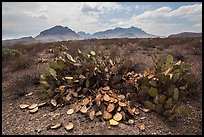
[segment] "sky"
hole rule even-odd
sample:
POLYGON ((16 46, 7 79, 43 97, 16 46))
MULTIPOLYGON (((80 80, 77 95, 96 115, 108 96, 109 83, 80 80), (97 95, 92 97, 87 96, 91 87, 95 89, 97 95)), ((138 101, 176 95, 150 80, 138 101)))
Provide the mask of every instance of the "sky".
POLYGON ((41 31, 51 28, 57 25, 65 26, 71 29, 76 32, 82 31, 93 34, 94 32, 103 31, 109 29, 113 29, 119 27, 127 28, 132 26, 141 28, 148 33, 155 35, 161 36, 165 36, 186 31, 191 32, 202 32, 202 2, 2 2, 2 39, 8 39, 25 37, 30 36, 34 37, 40 34, 41 31))

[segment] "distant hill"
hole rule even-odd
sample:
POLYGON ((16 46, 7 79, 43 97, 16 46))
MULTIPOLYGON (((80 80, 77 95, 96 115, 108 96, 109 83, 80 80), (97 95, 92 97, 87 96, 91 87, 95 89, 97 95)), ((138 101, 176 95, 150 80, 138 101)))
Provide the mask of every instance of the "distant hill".
POLYGON ((126 28, 116 27, 115 29, 111 29, 104 31, 97 32, 92 35, 95 38, 150 38, 157 37, 157 36, 146 33, 146 32, 139 28, 135 27, 126 28))
POLYGON ((192 37, 192 38, 197 37, 202 37, 202 33, 186 32, 181 32, 183 33, 173 34, 168 36, 168 38, 179 38, 192 37))
POLYGON ((37 40, 44 42, 62 41, 71 40, 76 40, 82 38, 77 34, 76 33, 76 32, 67 27, 64 27, 59 25, 43 31, 37 36, 34 38, 37 40))
POLYGON ((29 37, 24 37, 17 39, 2 40, 2 46, 10 46, 16 44, 29 44, 38 43, 38 41, 37 41, 31 36, 29 37))
POLYGON ((93 38, 93 37, 90 33, 86 33, 82 31, 80 31, 76 33, 82 38, 86 38, 84 39, 88 38, 86 39, 93 38))

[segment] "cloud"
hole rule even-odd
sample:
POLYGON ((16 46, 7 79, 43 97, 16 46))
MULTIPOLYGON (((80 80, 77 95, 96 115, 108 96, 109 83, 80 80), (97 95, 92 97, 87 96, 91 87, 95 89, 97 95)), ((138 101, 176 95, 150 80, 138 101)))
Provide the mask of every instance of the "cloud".
POLYGON ((198 31, 198 28, 203 26, 201 25, 202 19, 202 4, 193 4, 195 5, 183 6, 182 6, 177 9, 173 10, 172 8, 168 7, 162 7, 151 11, 147 11, 139 15, 134 16, 132 17, 128 20, 121 22, 118 23, 118 25, 125 26, 129 27, 127 26, 131 25, 140 27, 147 31, 147 32, 158 35, 166 35, 166 36, 172 33, 177 33, 181 31, 198 31), (200 24, 195 26, 194 25, 194 24, 200 24))
POLYGON ((100 11, 98 7, 92 7, 86 4, 84 4, 81 10, 83 12, 100 12, 101 10, 100 11))
POLYGON ((199 24, 196 24, 192 27, 195 28, 200 28, 201 27, 202 29, 202 23, 197 23, 199 24))
POLYGON ((32 15, 28 13, 24 13, 22 12, 18 14, 18 16, 15 15, 17 14, 7 13, 3 14, 2 28, 4 29, 11 30, 19 31, 19 32, 21 31, 28 30, 32 28, 38 28, 42 26, 43 27, 44 25, 42 24, 46 24, 46 20, 47 18, 46 16, 42 14, 38 15, 33 15, 32 13, 32 15))
POLYGON ((142 14, 136 17, 140 18, 144 18, 155 17, 165 17, 166 14, 172 10, 170 7, 161 7, 161 8, 151 11, 147 11, 142 14))
POLYGON ((171 12, 172 17, 173 16, 186 15, 195 15, 203 13, 202 12, 202 4, 193 4, 195 5, 182 6, 178 8, 178 9, 171 12))
POLYGON ((202 32, 202 23, 198 23, 194 25, 193 25, 192 29, 193 27, 193 31, 194 30, 197 32, 202 32))
POLYGON ((2 8, 2 28, 7 32, 11 31, 9 32, 13 33, 14 31, 19 34, 18 35, 22 34, 22 36, 25 32, 30 33, 30 31, 37 30, 39 30, 43 28, 47 25, 47 21, 48 17, 40 8, 40 7, 41 6, 36 3, 22 3, 18 2, 20 3, 3 3, 2 8))
POLYGON ((48 18, 48 16, 46 14, 38 12, 37 13, 31 12, 24 12, 22 13, 23 15, 21 16, 28 16, 35 19, 40 19, 47 20, 48 18))
POLYGON ((107 11, 115 10, 120 9, 124 9, 124 6, 120 5, 116 3, 110 2, 86 2, 88 3, 84 3, 84 4, 89 6, 93 8, 96 7, 100 10, 107 11))

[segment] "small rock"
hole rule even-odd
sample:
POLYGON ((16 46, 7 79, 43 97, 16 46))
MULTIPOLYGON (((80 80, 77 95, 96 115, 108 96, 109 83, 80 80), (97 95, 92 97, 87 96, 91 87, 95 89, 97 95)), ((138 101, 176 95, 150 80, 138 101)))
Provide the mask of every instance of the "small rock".
POLYGON ((82 117, 81 121, 84 122, 87 120, 83 118, 82 117))
POLYGON ((126 127, 126 125, 122 123, 121 122, 118 126, 123 129, 127 128, 126 127))
POLYGON ((35 128, 35 132, 39 133, 43 130, 42 129, 38 129, 40 128, 36 129, 35 128))
POLYGON ((139 119, 143 120, 147 117, 142 117, 139 119))
POLYGON ((111 129, 111 126, 108 126, 108 129, 111 129))
POLYGON ((143 123, 143 122, 140 118, 138 121, 139 123, 143 123))
POLYGON ((105 125, 107 123, 103 121, 101 122, 103 122, 102 125, 105 125))

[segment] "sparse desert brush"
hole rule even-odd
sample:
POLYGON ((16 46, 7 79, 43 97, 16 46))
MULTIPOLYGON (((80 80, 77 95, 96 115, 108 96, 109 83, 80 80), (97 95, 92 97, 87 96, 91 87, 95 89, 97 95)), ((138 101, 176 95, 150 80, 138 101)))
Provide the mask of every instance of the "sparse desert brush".
POLYGON ((40 84, 39 83, 39 75, 34 72, 30 73, 29 74, 20 76, 18 80, 14 83, 13 82, 12 86, 8 87, 8 89, 14 96, 12 97, 17 98, 18 98, 23 96, 29 92, 31 87, 34 85, 40 84))
POLYGON ((9 60, 7 60, 3 61, 3 66, 5 65, 9 66, 9 68, 10 72, 19 71, 27 68, 33 66, 31 65, 35 65, 34 61, 34 57, 26 55, 23 55, 19 57, 14 59, 14 60, 7 61, 9 60))
POLYGON ((17 50, 19 49, 14 49, 14 47, 10 48, 3 47, 2 50, 2 63, 3 67, 9 66, 8 69, 11 72, 22 70, 31 66, 32 65, 36 65, 33 62, 34 58, 35 57, 27 53, 23 52, 20 52, 24 49, 21 49, 21 51, 17 50))
POLYGON ((26 45, 20 44, 16 44, 10 47, 13 49, 15 49, 21 51, 22 53, 25 52, 29 52, 35 48, 37 46, 34 44, 24 44, 26 45))
MULTIPOLYGON (((192 50, 194 51, 192 51, 194 55, 202 55, 202 39, 197 39, 197 41, 194 41, 189 44, 193 47, 192 50)), ((190 49, 185 48, 188 50, 190 49)))
POLYGON ((8 59, 18 57, 22 55, 23 54, 19 51, 15 49, 5 48, 3 46, 2 51, 2 59, 8 59))
POLYGON ((180 61, 178 60, 185 61, 185 57, 183 55, 179 54, 172 53, 173 57, 177 60, 180 61))
POLYGON ((149 48, 155 48, 156 44, 154 42, 152 38, 142 38, 141 40, 140 38, 138 45, 140 45, 146 49, 149 48))

